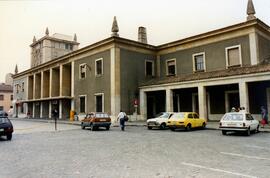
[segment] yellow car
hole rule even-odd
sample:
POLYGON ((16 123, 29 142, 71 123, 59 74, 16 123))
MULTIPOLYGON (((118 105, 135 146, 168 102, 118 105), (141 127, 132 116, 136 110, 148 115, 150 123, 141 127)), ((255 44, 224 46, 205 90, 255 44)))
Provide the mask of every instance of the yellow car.
POLYGON ((172 131, 176 130, 174 129, 183 128, 188 131, 192 129, 193 128, 205 128, 206 124, 207 123, 205 119, 199 118, 198 114, 194 112, 181 112, 177 113, 174 113, 170 118, 167 125, 172 131))

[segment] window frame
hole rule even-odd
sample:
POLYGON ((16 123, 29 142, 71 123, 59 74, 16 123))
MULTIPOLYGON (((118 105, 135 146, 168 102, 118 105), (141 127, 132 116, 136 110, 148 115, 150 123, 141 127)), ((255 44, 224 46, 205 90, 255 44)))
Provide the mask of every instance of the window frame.
POLYGON ((146 77, 149 76, 153 77, 155 73, 154 68, 154 61, 150 60, 145 60, 145 75, 146 77), (152 74, 151 75, 147 75, 147 64, 148 62, 152 64, 152 74))
POLYGON ((80 109, 79 113, 83 113, 87 114, 87 95, 79 95, 79 99, 80 109), (85 97, 83 98, 85 98, 85 105, 84 112, 81 112, 81 98, 85 97))
POLYGON ((166 62, 166 76, 176 76, 177 74, 177 67, 176 58, 172 59, 168 59, 164 62, 166 62), (170 71, 168 69, 169 65, 168 67, 168 62, 172 62, 170 61, 174 61, 175 65, 174 64, 175 68, 175 74, 169 74, 168 72, 170 71))
POLYGON ((196 53, 192 55, 193 63, 193 72, 205 72, 206 70, 206 63, 205 56, 205 52, 199 52, 201 53, 196 53), (205 69, 201 70, 197 70, 196 67, 197 65, 196 60, 196 56, 201 56, 202 54, 203 58, 203 68, 205 69))
POLYGON ((236 45, 228 47, 225 48, 226 65, 226 68, 235 67, 233 66, 238 66, 240 65, 241 68, 242 64, 242 54, 241 45, 239 44, 240 45, 236 45), (238 65, 229 65, 229 58, 228 54, 229 55, 228 51, 232 49, 236 49, 237 47, 239 51, 239 63, 238 65))
POLYGON ((96 93, 94 94, 95 98, 95 110, 97 113, 97 96, 101 96, 102 98, 102 111, 100 112, 104 112, 104 103, 105 105, 104 100, 104 93, 96 93))
POLYGON ((0 101, 4 101, 4 95, 2 94, 0 94, 0 101))
POLYGON ((79 79, 85 79, 87 75, 86 72, 87 74, 87 64, 85 63, 83 63, 79 65, 79 79), (81 66, 85 66, 85 73, 84 71, 85 75, 83 78, 81 74, 82 74, 81 66))
POLYGON ((98 58, 100 59, 96 59, 95 62, 95 76, 98 77, 103 75, 103 70, 104 72, 103 67, 103 58, 98 58), (97 74, 97 62, 100 61, 101 61, 101 74, 97 74))

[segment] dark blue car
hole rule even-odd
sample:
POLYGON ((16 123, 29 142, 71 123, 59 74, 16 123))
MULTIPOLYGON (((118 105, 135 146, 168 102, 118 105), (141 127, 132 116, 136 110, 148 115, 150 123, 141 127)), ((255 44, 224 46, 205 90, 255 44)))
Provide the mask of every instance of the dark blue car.
POLYGON ((0 136, 6 136, 7 138, 7 140, 11 140, 12 139, 13 127, 12 123, 11 122, 8 118, 7 113, 3 112, 0 111, 0 136))

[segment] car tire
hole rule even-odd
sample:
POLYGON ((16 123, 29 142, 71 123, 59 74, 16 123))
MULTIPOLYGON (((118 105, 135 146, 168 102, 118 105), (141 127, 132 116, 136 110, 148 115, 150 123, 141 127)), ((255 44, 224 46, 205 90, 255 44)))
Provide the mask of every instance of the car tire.
POLYGON ((222 135, 226 135, 227 133, 227 131, 223 130, 222 131, 222 135))
POLYGON ((185 129, 186 131, 190 131, 192 126, 190 125, 192 124, 188 124, 185 129))
POLYGON ((110 128, 110 126, 108 126, 107 125, 106 130, 109 130, 110 128))
POLYGON ((81 123, 81 128, 84 129, 85 129, 85 125, 84 127, 83 123, 81 123))
POLYGON ((166 128, 166 124, 164 123, 163 122, 160 126, 160 129, 163 130, 166 128))
POLYGON ((256 131, 256 133, 259 133, 260 132, 259 128, 261 127, 258 125, 256 131))
POLYGON ((205 122, 203 123, 201 128, 204 129, 205 129, 206 125, 205 122))
POLYGON ((150 126, 148 126, 148 129, 151 130, 153 128, 150 126))
POLYGON ((249 136, 250 136, 251 132, 249 127, 247 131, 246 130, 246 135, 249 136))
POLYGON ((12 134, 8 134, 7 136, 7 140, 11 140, 12 138, 12 134))
POLYGON ((91 129, 91 131, 95 131, 96 129, 96 128, 92 123, 90 127, 91 129))
POLYGON ((175 128, 170 128, 171 131, 175 131, 175 128))

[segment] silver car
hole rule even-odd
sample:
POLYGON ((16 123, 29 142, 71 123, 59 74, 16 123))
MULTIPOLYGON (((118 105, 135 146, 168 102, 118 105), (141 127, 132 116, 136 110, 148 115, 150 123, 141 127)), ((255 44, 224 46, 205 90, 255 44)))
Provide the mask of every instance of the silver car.
POLYGON ((159 114, 154 118, 148 119, 147 121, 147 125, 148 129, 152 129, 153 127, 163 129, 165 129, 167 126, 168 119, 173 115, 173 112, 163 112, 159 114))

